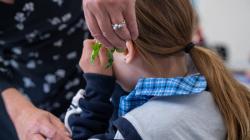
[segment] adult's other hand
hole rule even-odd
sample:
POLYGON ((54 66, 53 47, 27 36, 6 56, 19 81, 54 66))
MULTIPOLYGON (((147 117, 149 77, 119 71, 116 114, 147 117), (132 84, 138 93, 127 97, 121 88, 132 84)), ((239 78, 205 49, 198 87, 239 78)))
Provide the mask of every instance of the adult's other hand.
POLYGON ((8 4, 12 4, 16 1, 14 0, 0 0, 0 2, 2 2, 8 4))
POLYGON ((11 119, 16 129, 18 136, 20 140, 43 140, 47 139, 54 140, 70 140, 69 136, 70 136, 63 124, 59 119, 50 113, 46 111, 37 108, 25 97, 17 90, 13 88, 8 88, 2 92, 2 97, 5 103, 6 108, 11 119))
POLYGON ((63 124, 59 119, 50 113, 39 109, 34 107, 30 107, 32 108, 28 108, 24 111, 14 120, 13 121, 18 135, 21 140, 48 140, 46 139, 55 140, 70 140, 69 136, 70 136, 63 124))
POLYGON ((104 46, 109 47, 124 47, 127 45, 125 45, 127 40, 135 40, 138 36, 138 29, 136 20, 135 7, 135 1, 137 0, 83 0, 83 8, 85 16, 86 22, 91 33, 94 38, 101 42, 104 46), (119 24, 124 22, 125 20, 125 26, 119 29, 115 30, 112 27, 113 24, 119 24))

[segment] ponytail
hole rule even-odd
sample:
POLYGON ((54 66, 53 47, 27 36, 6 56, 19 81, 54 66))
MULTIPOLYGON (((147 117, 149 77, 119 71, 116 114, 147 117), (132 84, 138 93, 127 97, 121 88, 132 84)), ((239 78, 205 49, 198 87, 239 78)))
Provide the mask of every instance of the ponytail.
POLYGON ((228 135, 226 140, 249 140, 250 138, 250 92, 247 88, 234 79, 231 73, 227 69, 224 65, 223 62, 218 55, 214 52, 208 49, 200 47, 194 47, 190 52, 191 57, 193 61, 199 72, 205 76, 208 83, 209 90, 210 90, 218 107, 224 118, 225 124, 227 128, 228 135))
MULTIPOLYGON (((136 4, 135 8, 139 34, 139 37, 133 42, 137 47, 138 52, 142 54, 143 58, 150 60, 154 58, 148 57, 152 54, 156 54, 158 56, 166 57, 181 50, 182 54, 183 54, 184 45, 187 45, 192 39, 193 32, 194 28, 195 16, 190 0, 136 0, 136 4)), ((213 52, 208 49, 200 47, 193 47, 193 44, 189 44, 185 51, 189 53, 198 71, 206 77, 209 88, 219 109, 223 116, 228 132, 227 140, 250 140, 250 91, 234 79, 232 75, 223 64, 223 62, 216 53, 213 52)), ((153 64, 158 64, 157 62, 153 62, 147 61, 153 64)))

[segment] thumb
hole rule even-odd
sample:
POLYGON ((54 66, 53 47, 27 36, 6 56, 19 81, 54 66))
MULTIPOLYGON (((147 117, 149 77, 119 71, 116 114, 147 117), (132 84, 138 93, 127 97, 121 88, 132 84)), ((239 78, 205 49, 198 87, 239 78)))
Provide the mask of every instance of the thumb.
POLYGON ((44 136, 47 138, 53 138, 56 134, 56 127, 51 124, 47 119, 46 121, 42 122, 41 123, 40 127, 39 128, 39 132, 44 136))
POLYGON ((33 134, 33 137, 32 135, 31 140, 45 140, 45 139, 42 135, 38 134, 33 134))
POLYGON ((63 136, 65 133, 66 136, 70 136, 70 134, 64 125, 59 119, 52 115, 50 117, 51 122, 55 125, 55 128, 56 126, 58 130, 62 133, 63 133, 63 136))

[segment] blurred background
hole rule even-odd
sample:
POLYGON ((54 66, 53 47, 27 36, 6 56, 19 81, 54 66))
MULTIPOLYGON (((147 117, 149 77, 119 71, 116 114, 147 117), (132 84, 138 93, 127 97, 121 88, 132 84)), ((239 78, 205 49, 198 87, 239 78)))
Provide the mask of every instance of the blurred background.
POLYGON ((250 0, 194 0, 195 5, 199 16, 199 22, 200 30, 203 41, 206 46, 215 50, 223 57, 228 68, 232 70, 236 78, 245 84, 250 85, 250 24, 250 0))

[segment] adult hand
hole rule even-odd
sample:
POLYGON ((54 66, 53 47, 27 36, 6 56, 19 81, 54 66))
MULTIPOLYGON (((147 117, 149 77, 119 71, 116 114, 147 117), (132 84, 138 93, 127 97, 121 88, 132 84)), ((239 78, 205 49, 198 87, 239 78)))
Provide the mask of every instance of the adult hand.
POLYGON ((70 140, 70 135, 65 128, 63 124, 58 118, 54 116, 50 113, 39 109, 34 107, 32 107, 24 110, 13 122, 15 126, 19 139, 24 140, 47 140, 45 139, 54 140, 70 140))
POLYGON ((92 63, 91 65, 90 61, 92 50, 92 46, 95 42, 95 40, 85 40, 81 58, 79 64, 81 68, 84 72, 85 73, 93 73, 105 75, 112 76, 112 68, 106 68, 106 66, 108 63, 107 48, 103 47, 101 47, 98 57, 97 56, 95 60, 93 65, 92 63))
POLYGON ((87 25, 93 37, 99 41, 104 45, 107 47, 123 47, 127 46, 125 44, 127 40, 135 40, 138 36, 138 31, 136 19, 135 8, 135 1, 137 0, 83 0, 83 8, 87 25), (126 24, 127 25, 120 28, 122 29, 114 30, 112 28, 112 24, 118 24, 123 22, 124 20, 126 24))
POLYGON ((18 136, 20 140, 43 140, 47 139, 54 140, 70 140, 69 135, 69 134, 63 124, 59 119, 54 116, 50 113, 37 108, 26 98, 17 90, 13 88, 11 88, 4 90, 1 94, 5 104, 8 113, 16 129, 18 136))
POLYGON ((14 4, 15 0, 0 0, 0 2, 2 2, 8 4, 14 4))

